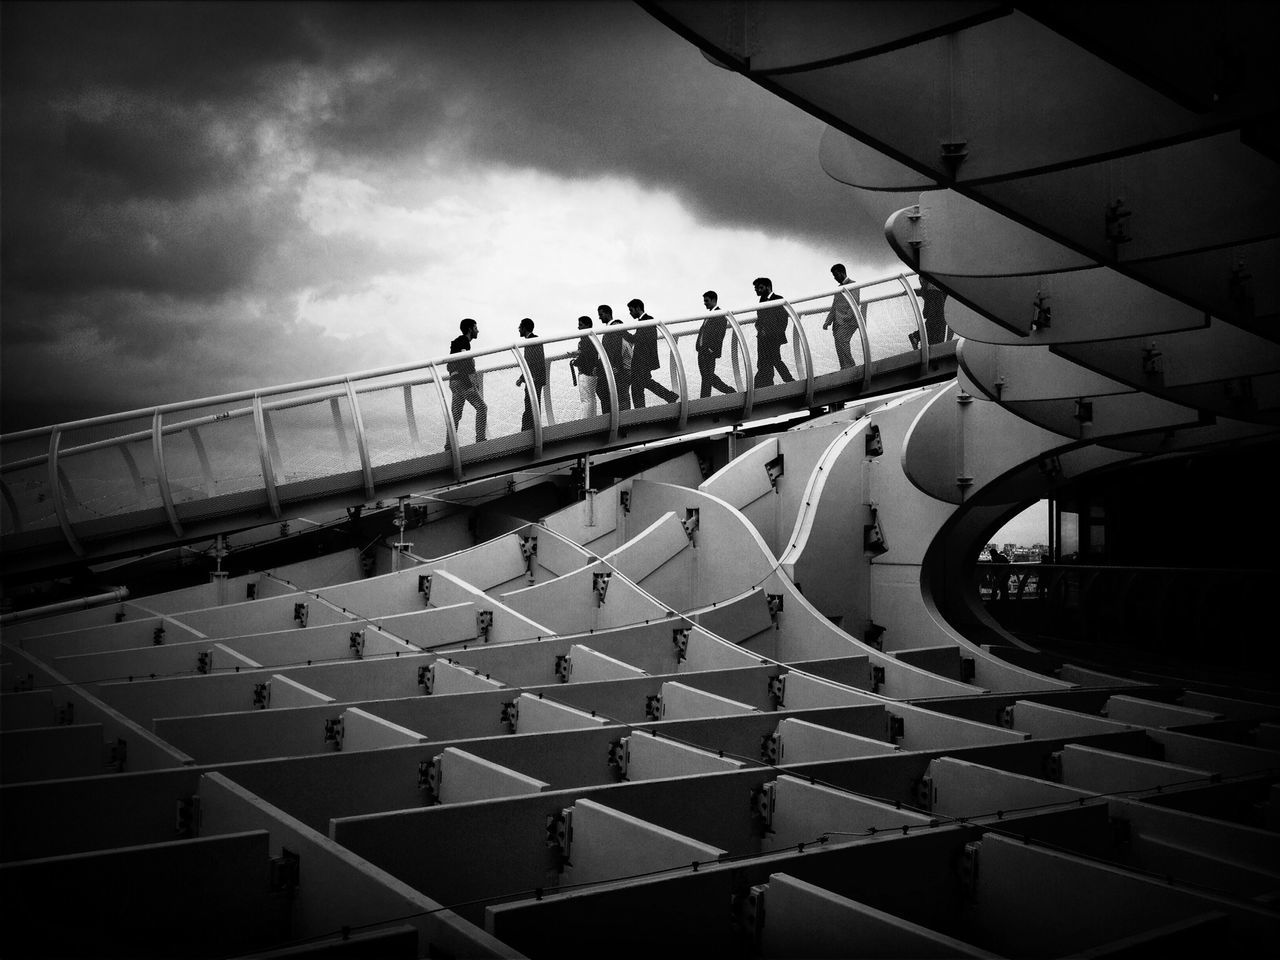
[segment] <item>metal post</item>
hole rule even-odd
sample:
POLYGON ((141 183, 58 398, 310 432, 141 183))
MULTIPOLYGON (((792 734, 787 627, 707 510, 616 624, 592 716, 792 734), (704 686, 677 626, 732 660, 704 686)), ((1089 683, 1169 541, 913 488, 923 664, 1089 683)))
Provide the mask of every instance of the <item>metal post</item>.
POLYGON ((665 325, 659 323, 658 328, 668 345, 672 364, 675 370, 678 384, 679 402, 679 411, 676 429, 682 431, 687 423, 689 400, 687 377, 682 358, 679 355, 677 342, 665 325))
POLYGON ((744 385, 744 400, 741 417, 744 421, 750 417, 754 399, 754 363, 741 325, 732 312, 726 311, 724 315, 734 331, 736 339, 736 346, 741 349, 745 369, 742 374, 742 381, 744 385))
POLYGON ((157 409, 153 417, 152 432, 152 446, 158 484, 164 508, 174 534, 180 538, 183 534, 183 530, 177 515, 164 459, 163 442, 162 413, 157 409))

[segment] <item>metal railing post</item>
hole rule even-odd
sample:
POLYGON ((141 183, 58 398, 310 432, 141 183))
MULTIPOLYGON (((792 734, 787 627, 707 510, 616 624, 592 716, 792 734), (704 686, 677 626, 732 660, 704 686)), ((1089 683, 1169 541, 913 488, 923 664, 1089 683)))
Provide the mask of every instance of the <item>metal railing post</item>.
POLYGON ((805 367, 806 376, 805 387, 805 407, 812 407, 812 403, 814 388, 814 380, 811 350, 798 313, 790 302, 784 298, 781 304, 792 322, 798 339, 792 344, 797 364, 802 357, 805 367))
POLYGON ((920 369, 922 374, 927 372, 930 356, 930 348, 923 316, 921 305, 915 291, 910 285, 905 274, 901 274, 897 279, 903 287, 915 318, 919 337, 921 362, 920 369))
POLYGON ((77 557, 83 557, 85 553, 74 532, 67 513, 59 476, 58 457, 61 434, 61 428, 56 426, 51 430, 48 457, 48 472, 50 487, 50 493, 59 525, 65 539, 77 557))
POLYGON ((255 429, 258 445, 262 473, 268 504, 274 518, 279 519, 281 514, 271 454, 269 449, 265 417, 260 394, 255 392, 252 400, 255 429))
POLYGON ((437 367, 434 362, 429 362, 428 366, 431 370, 440 400, 442 413, 446 431, 446 446, 451 455, 455 480, 460 482, 463 478, 461 458, 457 436, 450 405, 445 396, 443 384, 437 367))
POLYGON ((736 339, 736 347, 741 349, 745 368, 742 374, 741 379, 744 385, 744 403, 740 417, 744 421, 749 418, 754 402, 754 363, 741 325, 732 312, 725 311, 725 316, 734 331, 736 339))
POLYGON ((677 342, 668 329, 665 323, 657 325, 668 345, 673 365, 677 376, 679 399, 679 410, 676 430, 683 430, 687 422, 689 401, 689 395, 686 371, 684 367, 683 358, 679 356, 677 342))
POLYGON ((870 380, 871 363, 872 363, 870 348, 869 334, 865 317, 855 293, 843 287, 839 294, 844 296, 853 312, 863 351, 863 369, 859 387, 860 391, 865 390, 870 380))
POLYGON ((366 434, 358 401, 351 381, 348 377, 345 382, 348 399, 351 407, 357 447, 362 469, 366 499, 372 501, 375 495, 371 460, 369 455, 366 434))
MULTIPOLYGON (((526 394, 526 398, 531 410, 531 423, 533 435, 533 453, 535 459, 540 459, 542 455, 543 442, 542 435, 542 421, 540 405, 539 390, 534 384, 530 369, 520 347, 513 347, 512 352, 521 371, 526 394)), ((544 360, 544 374, 547 367, 544 360)))
POLYGON ((592 340, 596 347, 600 368, 604 371, 611 398, 611 404, 608 442, 613 443, 617 441, 619 432, 620 414, 617 389, 617 384, 611 361, 604 350, 601 336, 593 332, 586 333, 592 340))
POLYGON ((174 534, 180 538, 183 534, 183 529, 178 518, 165 463, 163 445, 162 413, 157 409, 153 417, 152 432, 152 442, 153 458, 156 469, 157 481, 165 511, 174 534))

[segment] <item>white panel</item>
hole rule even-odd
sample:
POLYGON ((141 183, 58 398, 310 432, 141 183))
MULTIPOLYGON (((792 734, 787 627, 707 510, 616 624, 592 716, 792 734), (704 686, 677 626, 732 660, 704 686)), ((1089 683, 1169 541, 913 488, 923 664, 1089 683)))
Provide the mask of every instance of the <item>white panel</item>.
POLYGON ((582 798, 573 805, 573 836, 570 854, 571 865, 565 872, 564 881, 569 884, 597 882, 690 864, 694 861, 714 861, 725 851, 582 798))

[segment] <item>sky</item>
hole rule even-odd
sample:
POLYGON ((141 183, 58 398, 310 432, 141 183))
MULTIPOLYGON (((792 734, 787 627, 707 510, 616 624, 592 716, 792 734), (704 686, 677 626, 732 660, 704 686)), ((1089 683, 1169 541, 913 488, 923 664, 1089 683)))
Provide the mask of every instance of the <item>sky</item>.
POLYGON ((856 190, 827 178, 817 159, 822 123, 712 62, 630 2, 473 3, 5 3, 0 10, 0 197, 0 419, 3 431, 442 356, 463 316, 480 321, 478 349, 512 341, 520 317, 534 317, 540 336, 573 331, 576 316, 640 297, 655 317, 679 318, 701 311, 701 292, 714 287, 729 308, 753 302, 750 279, 765 274, 790 296, 831 288, 830 264, 843 261, 856 281, 902 270, 883 238, 884 219, 916 197, 856 190))

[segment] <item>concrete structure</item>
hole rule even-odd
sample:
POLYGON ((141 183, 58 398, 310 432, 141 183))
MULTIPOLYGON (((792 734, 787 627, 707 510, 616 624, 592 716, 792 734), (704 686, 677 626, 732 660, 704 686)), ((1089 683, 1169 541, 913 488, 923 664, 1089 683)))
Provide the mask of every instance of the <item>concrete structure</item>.
MULTIPOLYGON (((832 121, 821 160, 834 177, 925 192, 886 225, 894 249, 949 291, 948 322, 964 336, 956 378, 947 377, 953 344, 876 354, 873 337, 925 331, 911 283, 896 282, 903 313, 865 316, 859 366, 841 371, 795 336, 802 381, 705 401, 690 401, 677 324, 663 326, 676 404, 574 423, 522 432, 492 426, 485 445, 458 442, 434 364, 423 383, 363 380, 395 401, 377 426, 351 383, 279 401, 333 414, 334 464, 289 465, 290 437, 259 397, 240 416, 256 481, 198 450, 219 422, 184 422, 195 481, 180 498, 163 411, 147 412, 148 429, 60 452, 61 427, 40 434, 47 451, 7 473, 6 538, 22 549, 12 572, 221 534, 210 582, 154 593, 135 575, 128 595, 5 621, 0 672, 3 896, 17 953, 50 956, 803 956, 1116 956, 1181 947, 1258 953, 1280 933, 1280 697, 1268 689, 1218 690, 1198 676, 1124 672, 1041 651, 1003 626, 977 598, 974 557, 1009 515, 1109 468, 1274 443, 1274 276, 1257 277, 1251 304, 1202 279, 1222 250, 1273 244, 1274 156, 1224 141, 1224 130, 1255 131, 1261 93, 1249 84, 1221 91, 1213 122, 1188 116, 1198 89, 1168 91, 1159 55, 1116 64, 1095 50, 1111 42, 1083 22, 1046 23, 1005 4, 837 5, 811 20, 805 4, 660 3, 652 11, 716 58, 832 121), (1074 217, 1106 167, 1132 162, 1141 171, 1120 207, 1100 207, 1098 241, 1074 217), (633 443, 753 414, 810 411, 804 421, 697 437, 652 452, 633 443), (1023 134, 1054 98, 1069 97, 1089 120, 1023 134), (319 535, 278 523, 309 512, 352 545, 318 552, 319 535), (405 497, 397 507, 323 516, 370 493, 405 497), (1208 179, 1234 216, 1195 218, 1208 179), (1168 179, 1148 169, 1166 149, 1195 154, 1168 179), (19 480, 51 495, 34 523, 19 480), (586 476, 554 461, 598 448, 586 476), (401 426, 416 446, 398 460, 386 453, 401 426), (82 516, 92 478, 106 522, 82 516), (100 454, 132 466, 90 477, 100 454), (434 409, 415 402, 422 385, 439 393, 434 409), (1039 83, 994 81, 1030 69, 1039 83), (386 517, 372 544, 356 535, 386 517)), ((844 293, 833 289, 799 302, 792 331, 844 293)), ((1163 32, 1181 40, 1181 9, 1163 32)))

